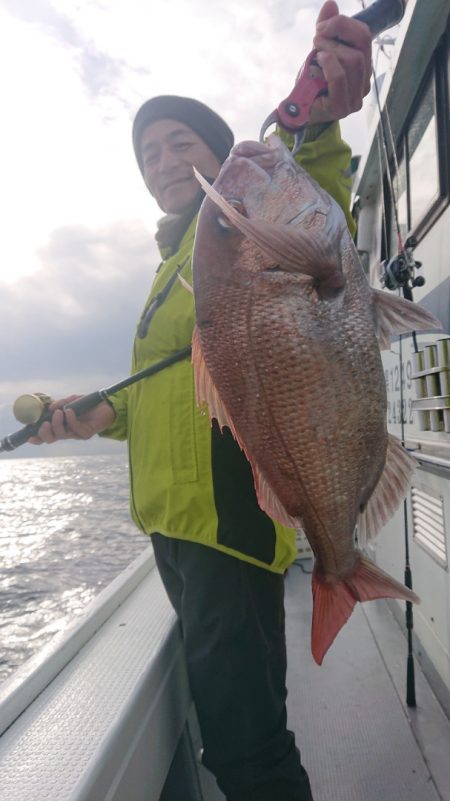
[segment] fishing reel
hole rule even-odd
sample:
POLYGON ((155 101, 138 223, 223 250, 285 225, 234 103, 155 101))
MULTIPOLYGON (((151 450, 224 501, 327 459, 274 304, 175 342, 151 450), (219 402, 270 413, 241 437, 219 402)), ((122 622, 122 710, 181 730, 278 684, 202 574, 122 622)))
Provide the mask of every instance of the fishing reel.
POLYGON ((414 272, 422 267, 422 263, 414 259, 413 251, 417 245, 417 241, 415 237, 411 236, 406 240, 403 251, 399 253, 389 260, 385 260, 381 266, 381 273, 380 280, 383 287, 393 291, 402 288, 405 299, 412 300, 412 292, 413 288, 425 285, 425 278, 422 276, 416 276, 414 272))
POLYGON ((18 397, 13 404, 13 413, 16 419, 20 422, 27 425, 39 422, 45 415, 50 405, 54 401, 51 397, 43 393, 24 394, 18 397))
POLYGON ((53 401, 51 397, 44 393, 37 392, 22 395, 16 399, 13 405, 13 413, 16 419, 25 426, 12 434, 0 439, 0 452, 9 451, 13 450, 20 445, 24 444, 28 439, 36 434, 42 422, 51 419, 51 412, 48 410, 53 401))

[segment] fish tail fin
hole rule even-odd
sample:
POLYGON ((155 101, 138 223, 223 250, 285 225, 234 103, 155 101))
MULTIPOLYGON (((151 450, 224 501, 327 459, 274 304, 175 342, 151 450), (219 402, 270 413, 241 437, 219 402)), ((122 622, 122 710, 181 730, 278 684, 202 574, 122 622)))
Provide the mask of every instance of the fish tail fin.
POLYGON ((325 582, 314 570, 312 578, 313 608, 311 639, 311 647, 313 658, 320 666, 326 653, 341 629, 350 617, 357 600, 343 581, 333 583, 325 582))
POLYGON ((420 603, 418 596, 361 554, 358 554, 355 567, 351 574, 344 579, 333 583, 325 581, 315 567, 312 579, 313 604, 312 637, 311 647, 313 656, 317 664, 321 665, 325 655, 340 630, 348 620, 356 603, 383 598, 394 598, 416 603, 420 603))

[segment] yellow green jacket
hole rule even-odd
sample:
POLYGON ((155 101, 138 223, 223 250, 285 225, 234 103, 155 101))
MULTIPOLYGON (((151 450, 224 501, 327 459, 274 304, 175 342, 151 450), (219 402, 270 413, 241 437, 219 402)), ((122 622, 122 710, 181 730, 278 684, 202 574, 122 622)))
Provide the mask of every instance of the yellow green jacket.
MULTIPOLYGON (((121 391, 111 400, 116 413, 115 424, 102 435, 128 441, 130 472, 131 515, 138 527, 148 534, 157 532, 170 537, 204 544, 275 572, 283 572, 296 556, 295 532, 271 521, 258 507, 249 464, 226 428, 222 434, 204 411, 198 408, 195 400, 192 364, 187 358, 121 391)), ((136 336, 133 350, 132 373, 157 362, 190 344, 195 318, 193 297, 177 279, 152 318, 146 336, 136 336)), ((341 139, 338 124, 334 123, 315 140, 304 143, 298 157, 303 166, 340 204, 347 214, 350 228, 354 225, 349 214, 350 187, 349 170, 351 152, 341 139)), ((191 284, 191 258, 196 222, 194 218, 184 235, 176 253, 163 261, 154 280, 142 317, 155 297, 166 285, 176 270, 191 284)))

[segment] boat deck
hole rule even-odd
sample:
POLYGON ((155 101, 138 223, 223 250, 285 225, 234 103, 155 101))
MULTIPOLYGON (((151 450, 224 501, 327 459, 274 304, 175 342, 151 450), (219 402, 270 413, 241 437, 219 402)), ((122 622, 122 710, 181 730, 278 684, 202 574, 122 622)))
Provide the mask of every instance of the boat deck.
MULTIPOLYGON (((309 773, 315 801, 450 801, 450 722, 435 697, 419 666, 415 666, 417 708, 406 707, 406 640, 385 601, 359 605, 327 654, 321 667, 315 665, 310 652, 311 599, 310 578, 297 566, 292 566, 286 579, 287 634, 289 659, 288 678, 288 711, 290 728, 295 731, 303 762, 309 773)), ((202 770, 204 801, 219 801, 222 797, 202 770)), ((303 562, 305 569, 311 570, 311 563, 303 562)))
MULTIPOLYGON (((221 801, 213 776, 200 767, 200 785, 194 753, 200 746, 195 728, 179 629, 156 570, 150 547, 92 603, 82 618, 20 669, 0 691, 0 801, 134 801, 221 801)), ((417 709, 405 707, 406 639, 385 602, 359 605, 318 668, 310 653, 311 596, 310 576, 294 565, 286 577, 288 655, 288 715, 311 780, 315 801, 450 801, 450 723, 420 670, 416 665, 417 709)))

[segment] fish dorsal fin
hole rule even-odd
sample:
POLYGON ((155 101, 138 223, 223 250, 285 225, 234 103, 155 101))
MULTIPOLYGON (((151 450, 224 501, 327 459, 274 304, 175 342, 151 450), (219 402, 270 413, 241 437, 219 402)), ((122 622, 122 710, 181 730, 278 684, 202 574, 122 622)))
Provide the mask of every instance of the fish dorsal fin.
MULTIPOLYGON (((210 417, 217 420, 221 430, 225 425, 229 427, 235 439, 239 440, 233 423, 222 401, 215 385, 212 379, 204 358, 200 340, 200 334, 197 326, 195 326, 192 339, 192 361, 194 373, 194 379, 197 404, 200 406, 206 404, 208 408, 210 417)), ((242 449, 242 444, 239 443, 242 449)))
POLYGON ((259 506, 270 517, 291 528, 298 528, 301 524, 300 520, 289 515, 281 502, 274 492, 261 472, 255 464, 250 460, 253 472, 257 497, 259 506))
POLYGON ((381 350, 390 350, 390 336, 397 334, 408 333, 412 331, 442 329, 440 321, 432 314, 415 303, 384 291, 373 289, 373 298, 376 320, 376 332, 381 350))
POLYGON ((417 464, 415 460, 405 449, 396 437, 388 434, 388 445, 385 466, 380 478, 368 502, 358 518, 357 527, 358 544, 363 546, 373 539, 393 515, 408 491, 412 477, 415 471, 417 464))
MULTIPOLYGON (((340 251, 333 236, 324 236, 310 227, 306 228, 282 223, 272 223, 263 219, 250 219, 238 211, 208 183, 194 167, 195 174, 206 194, 221 210, 232 224, 246 237, 252 241, 277 264, 281 264, 290 269, 312 277, 336 290, 340 289, 346 284, 340 261, 336 254, 340 251)), ((335 206, 331 205, 329 215, 340 214, 335 206)), ((340 222, 336 217, 336 226, 340 222)))
POLYGON ((244 443, 237 430, 232 419, 220 397, 219 393, 212 379, 203 355, 198 327, 195 326, 192 341, 192 358, 196 397, 198 405, 206 404, 208 408, 210 417, 216 419, 221 430, 225 425, 229 428, 233 436, 243 451, 252 468, 256 493, 259 506, 264 512, 284 525, 295 528, 300 522, 288 515, 282 504, 269 485, 252 456, 248 453, 244 443))

